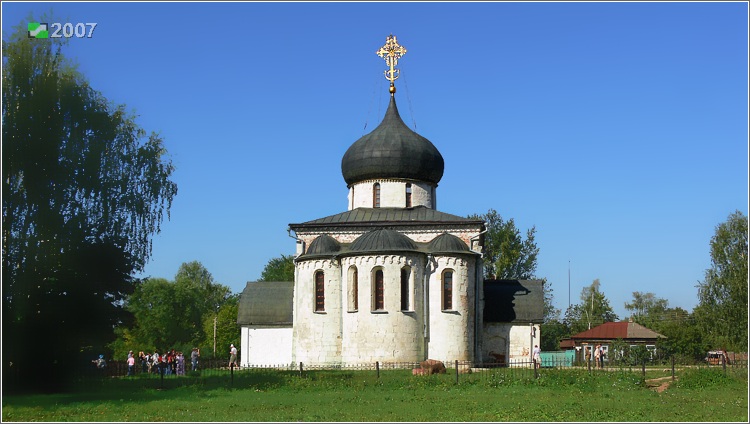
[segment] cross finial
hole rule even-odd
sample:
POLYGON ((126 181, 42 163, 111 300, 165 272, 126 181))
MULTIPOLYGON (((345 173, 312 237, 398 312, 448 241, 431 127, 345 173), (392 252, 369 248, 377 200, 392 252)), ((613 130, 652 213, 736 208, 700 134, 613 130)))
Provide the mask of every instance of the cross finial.
POLYGON ((398 44, 395 36, 391 34, 386 39, 386 44, 377 51, 376 53, 384 59, 389 67, 384 73, 385 78, 390 81, 390 86, 389 90, 392 95, 395 91, 394 81, 399 77, 399 70, 395 68, 399 60, 407 51, 404 47, 398 44))

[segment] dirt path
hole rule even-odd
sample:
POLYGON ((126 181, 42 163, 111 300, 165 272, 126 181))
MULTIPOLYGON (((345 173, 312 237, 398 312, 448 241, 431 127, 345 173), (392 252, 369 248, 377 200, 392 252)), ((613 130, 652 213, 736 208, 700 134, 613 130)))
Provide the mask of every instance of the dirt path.
POLYGON ((646 380, 646 385, 650 388, 654 390, 658 393, 662 393, 664 391, 668 388, 672 381, 672 376, 667 376, 665 377, 655 378, 646 380))

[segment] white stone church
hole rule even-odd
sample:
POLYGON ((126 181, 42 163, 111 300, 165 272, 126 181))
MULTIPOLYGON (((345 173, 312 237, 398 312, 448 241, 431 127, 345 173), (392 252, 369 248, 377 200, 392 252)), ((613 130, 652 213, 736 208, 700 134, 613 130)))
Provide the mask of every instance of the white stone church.
MULTIPOLYGON (((360 364, 418 362, 429 358, 451 363, 456 360, 476 362, 529 358, 534 345, 539 343, 543 298, 541 280, 484 280, 482 253, 484 222, 437 211, 437 189, 444 172, 444 159, 433 143, 407 127, 399 116, 393 82, 398 72, 386 58, 391 70, 390 103, 383 119, 377 128, 353 143, 343 155, 341 169, 348 191, 348 208, 345 212, 289 226, 296 239, 295 272, 294 282, 249 282, 241 296, 237 323, 241 325, 240 362, 242 366, 299 364, 318 365, 356 365, 360 364)), ((378 54, 399 56, 406 51, 391 37, 378 54)))

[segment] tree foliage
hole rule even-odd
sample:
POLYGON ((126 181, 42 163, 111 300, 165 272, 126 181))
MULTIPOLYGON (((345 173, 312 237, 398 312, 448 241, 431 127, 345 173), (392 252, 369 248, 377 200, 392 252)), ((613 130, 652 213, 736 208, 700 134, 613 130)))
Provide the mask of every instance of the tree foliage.
POLYGON ((560 320, 560 315, 561 311, 553 305, 553 289, 545 278, 543 286, 544 291, 543 322, 540 326, 541 339, 540 342, 540 348, 544 351, 555 351, 559 350, 559 342, 570 335, 569 329, 560 320))
POLYGON ((717 348, 742 351, 747 350, 748 336, 748 311, 747 307, 748 291, 748 218, 741 211, 734 211, 726 221, 718 225, 710 242, 711 267, 705 271, 705 280, 698 284, 699 303, 694 312, 700 326, 707 340, 717 348))
POLYGON ((702 360, 710 348, 710 343, 704 339, 701 329, 697 324, 693 314, 681 308, 668 308, 657 316, 650 316, 650 328, 668 338, 657 341, 657 352, 666 356, 675 356, 678 363, 689 363, 702 360))
POLYGON ((486 223, 487 231, 484 235, 484 242, 483 251, 485 276, 500 279, 531 279, 535 278, 539 250, 535 243, 535 227, 527 230, 525 240, 515 225, 514 219, 504 220, 494 209, 490 209, 485 215, 470 215, 469 218, 482 220, 486 223))
POLYGON ((654 293, 648 292, 644 293, 635 291, 633 294, 633 299, 631 303, 626 302, 624 306, 627 310, 632 312, 630 318, 635 322, 653 330, 658 331, 657 329, 663 321, 664 317, 669 314, 670 310, 666 299, 656 297, 654 293))
POLYGON ((257 281, 274 281, 283 282, 294 281, 294 273, 295 267, 293 262, 294 258, 292 255, 286 255, 282 254, 281 256, 270 259, 263 270, 260 279, 257 281))
POLYGON ((591 285, 582 289, 580 297, 581 303, 570 306, 565 313, 564 322, 570 329, 571 334, 576 334, 607 322, 611 322, 619 319, 614 312, 608 300, 604 294, 600 289, 601 285, 599 279, 595 279, 591 285))
POLYGON ((129 350, 160 351, 173 348, 178 350, 187 351, 205 341, 207 336, 204 325, 205 317, 213 317, 230 299, 230 288, 214 282, 210 273, 198 260, 181 264, 173 282, 160 278, 148 279, 138 286, 126 302, 126 309, 134 314, 135 319, 132 326, 120 329, 118 339, 112 346, 116 358, 124 358, 129 350))
POLYGON ((554 306, 553 301, 554 296, 553 293, 553 289, 545 277, 543 281, 544 298, 543 313, 543 322, 545 323, 554 321, 558 321, 560 317, 560 310, 554 306))
POLYGON ((55 39, 29 39, 23 23, 3 44, 2 100, 3 179, 2 263, 3 275, 3 370, 19 376, 18 381, 35 382, 37 374, 43 375, 51 388, 65 381, 67 372, 79 353, 98 349, 113 338, 113 327, 129 319, 121 304, 134 289, 135 281, 131 275, 142 270, 151 253, 151 237, 157 233, 177 191, 176 184, 170 180, 173 170, 161 138, 154 134, 147 136, 123 106, 114 106, 100 93, 93 89, 62 54, 63 44, 55 39), (37 336, 45 335, 44 343, 54 350, 55 355, 39 355, 37 336), (9 362, 16 368, 7 370, 9 362))
POLYGON ((241 351, 240 331, 240 327, 237 322, 240 295, 236 294, 229 297, 225 303, 221 306, 216 314, 209 314, 205 316, 203 323, 204 332, 206 336, 201 345, 201 351, 204 357, 213 356, 214 338, 214 321, 216 324, 216 357, 220 358, 229 357, 230 344, 234 344, 241 351))

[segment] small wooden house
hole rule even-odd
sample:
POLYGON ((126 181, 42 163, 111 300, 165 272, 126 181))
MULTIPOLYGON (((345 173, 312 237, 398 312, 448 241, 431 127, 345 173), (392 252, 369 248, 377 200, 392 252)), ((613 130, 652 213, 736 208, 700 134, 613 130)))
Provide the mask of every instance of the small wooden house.
POLYGON ((660 339, 666 339, 666 337, 635 322, 623 321, 625 322, 608 322, 572 336, 568 339, 565 339, 560 342, 561 349, 576 349, 576 361, 585 361, 587 357, 586 352, 590 349, 593 353, 593 348, 597 345, 602 345, 602 348, 605 353, 605 362, 608 358, 611 345, 614 341, 620 339, 630 346, 644 345, 653 354, 656 350, 656 342, 660 339))

